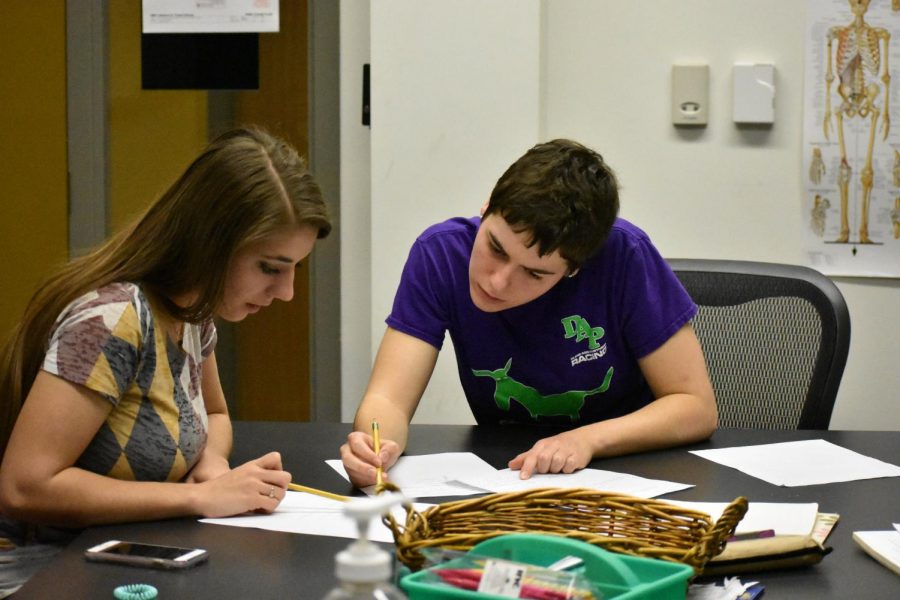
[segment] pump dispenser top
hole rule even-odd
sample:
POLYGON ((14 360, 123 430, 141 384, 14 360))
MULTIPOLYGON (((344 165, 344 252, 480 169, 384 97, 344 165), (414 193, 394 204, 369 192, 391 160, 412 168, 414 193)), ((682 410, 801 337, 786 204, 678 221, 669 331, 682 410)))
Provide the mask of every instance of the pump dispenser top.
POLYGON ((398 493, 385 493, 372 498, 352 498, 344 506, 343 511, 345 515, 356 520, 359 538, 337 554, 335 562, 335 573, 340 585, 327 595, 325 600, 361 599, 366 598, 381 598, 390 600, 406 598, 400 591, 389 583, 392 571, 392 559, 390 554, 368 539, 370 521, 407 502, 406 497, 398 493))

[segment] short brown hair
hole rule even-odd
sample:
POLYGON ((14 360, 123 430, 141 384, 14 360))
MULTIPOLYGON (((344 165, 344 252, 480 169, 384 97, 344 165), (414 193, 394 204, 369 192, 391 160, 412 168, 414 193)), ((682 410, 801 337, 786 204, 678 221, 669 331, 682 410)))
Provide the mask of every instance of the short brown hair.
POLYGON ((498 181, 492 192, 484 216, 499 213, 516 232, 528 231, 531 236, 528 246, 537 245, 541 256, 557 251, 568 263, 571 271, 577 269, 603 245, 619 211, 617 178, 600 154, 576 142, 565 139, 557 139, 535 146, 511 165, 498 181))

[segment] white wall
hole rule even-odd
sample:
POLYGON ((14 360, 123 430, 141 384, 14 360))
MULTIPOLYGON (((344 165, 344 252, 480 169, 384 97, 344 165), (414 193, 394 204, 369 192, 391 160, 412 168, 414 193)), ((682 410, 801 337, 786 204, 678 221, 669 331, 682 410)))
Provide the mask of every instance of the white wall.
MULTIPOLYGON (((377 350, 405 259, 416 236, 427 226, 453 216, 476 214, 510 159, 538 140, 540 73, 540 5, 538 0, 457 0, 450 2, 409 0, 372 3, 371 33, 373 122, 371 175, 372 187, 372 350, 377 350)), ((448 338, 414 422, 474 422, 461 394, 451 343, 448 338)))
POLYGON ((341 420, 352 420, 356 407, 364 392, 373 358, 371 336, 371 260, 370 129, 362 125, 362 65, 370 62, 370 22, 368 0, 340 0, 340 87, 341 219, 337 226, 340 230, 341 280, 340 284, 341 322, 341 420))
MULTIPOLYGON (((370 326, 373 348, 377 344, 408 246, 424 226, 445 217, 472 214, 503 169, 537 139, 570 136, 601 151, 623 182, 622 215, 647 230, 665 256, 727 258, 803 264, 801 209, 801 138, 805 1, 751 0, 739 3, 704 0, 610 2, 562 0, 514 4, 412 0, 373 5, 372 34, 373 69, 395 60, 397 94, 380 87, 378 102, 400 104, 399 123, 378 121, 379 105, 375 103, 372 155, 372 266, 358 276, 372 277, 370 326), (776 124, 770 128, 738 128, 730 121, 732 64, 771 61, 777 68, 776 124), (705 129, 674 129, 669 120, 670 67, 679 63, 705 63, 711 68, 710 123, 705 129), (506 77, 477 68, 479 56, 497 67, 515 65, 518 76, 534 76, 532 83, 506 77)), ((837 279, 848 303, 853 327, 850 355, 833 417, 832 429, 900 429, 900 280, 837 279)), ((470 422, 453 368, 448 366, 429 388, 416 420, 470 422)), ((344 385, 344 418, 351 418, 361 392, 344 385)), ((366 365, 344 363, 345 374, 366 365)))

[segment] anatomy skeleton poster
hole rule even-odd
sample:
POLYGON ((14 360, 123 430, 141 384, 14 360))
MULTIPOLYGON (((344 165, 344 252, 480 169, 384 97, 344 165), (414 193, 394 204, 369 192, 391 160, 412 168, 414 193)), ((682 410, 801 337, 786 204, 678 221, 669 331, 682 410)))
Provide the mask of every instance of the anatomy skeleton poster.
POLYGON ((805 247, 811 266, 829 275, 900 277, 900 0, 808 0, 805 61, 803 171, 803 215, 805 247))

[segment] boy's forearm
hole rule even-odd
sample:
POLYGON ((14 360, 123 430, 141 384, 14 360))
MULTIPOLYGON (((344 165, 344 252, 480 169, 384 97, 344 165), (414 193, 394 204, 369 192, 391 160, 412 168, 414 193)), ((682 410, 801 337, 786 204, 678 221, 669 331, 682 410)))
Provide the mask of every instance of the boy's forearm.
POLYGON ((398 409, 389 402, 379 398, 367 396, 360 405, 354 420, 354 430, 372 434, 372 420, 378 421, 380 436, 382 440, 391 440, 399 445, 401 452, 405 450, 407 442, 410 417, 398 409))
POLYGON ((688 394, 675 394, 658 399, 640 410, 624 416, 586 426, 586 433, 591 439, 594 458, 615 456, 654 449, 681 445, 706 439, 714 432, 716 423, 716 412, 714 403, 711 408, 708 401, 688 394))

